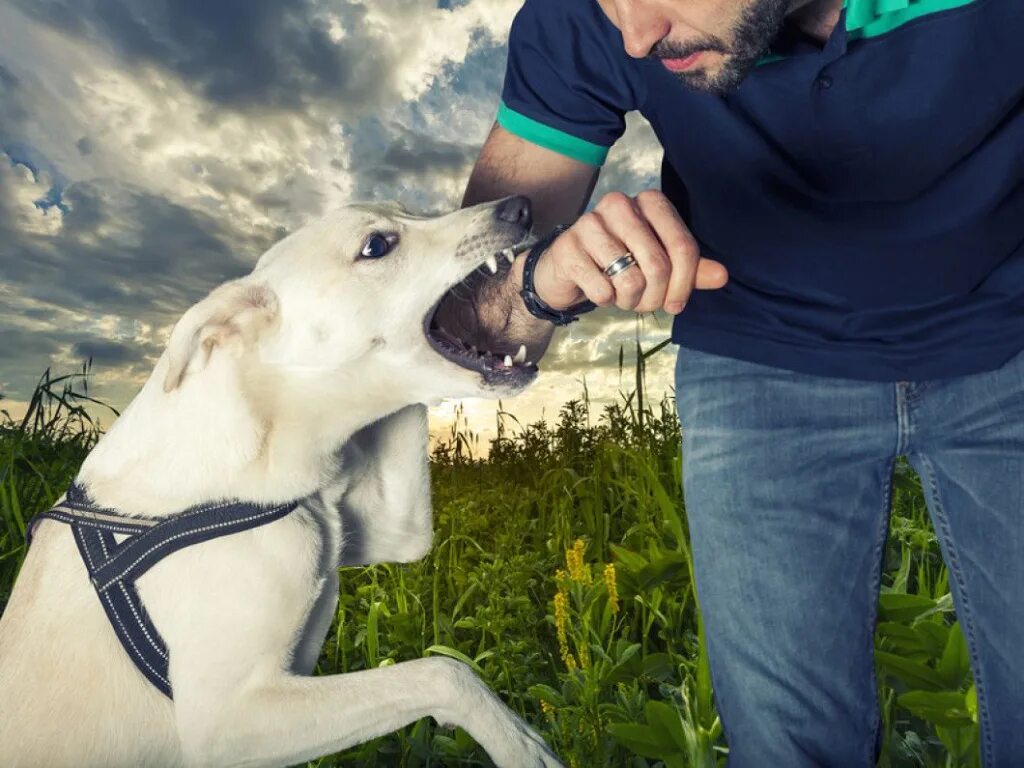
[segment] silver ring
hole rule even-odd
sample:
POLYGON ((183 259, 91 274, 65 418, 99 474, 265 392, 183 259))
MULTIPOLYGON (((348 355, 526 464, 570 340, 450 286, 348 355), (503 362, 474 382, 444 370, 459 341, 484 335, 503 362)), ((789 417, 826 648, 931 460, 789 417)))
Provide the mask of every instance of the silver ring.
POLYGON ((637 263, 635 258, 631 253, 627 253, 615 260, 603 270, 604 274, 610 278, 624 271, 637 263))

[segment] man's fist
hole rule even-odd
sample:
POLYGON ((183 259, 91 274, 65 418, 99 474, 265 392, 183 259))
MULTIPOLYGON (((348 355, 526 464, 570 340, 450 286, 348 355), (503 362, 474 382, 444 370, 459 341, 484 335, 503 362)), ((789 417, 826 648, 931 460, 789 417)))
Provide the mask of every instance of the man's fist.
POLYGON ((697 243, 666 196, 656 190, 645 190, 633 198, 618 192, 606 194, 590 212, 584 214, 566 231, 557 238, 539 259, 534 272, 534 288, 540 299, 555 309, 564 309, 587 298, 599 306, 615 305, 626 310, 649 312, 663 308, 672 315, 681 312, 694 288, 713 289, 723 287, 729 278, 722 263, 700 257, 697 243), (627 252, 634 256, 637 264, 609 278, 602 270, 627 252))

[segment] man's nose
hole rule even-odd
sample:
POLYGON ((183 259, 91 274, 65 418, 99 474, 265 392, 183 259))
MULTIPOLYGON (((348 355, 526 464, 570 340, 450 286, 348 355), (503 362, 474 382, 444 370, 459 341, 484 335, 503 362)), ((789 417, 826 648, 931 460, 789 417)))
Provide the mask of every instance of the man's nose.
POLYGON ((659 8, 659 4, 650 0, 617 0, 616 9, 620 31, 623 37, 625 51, 633 58, 643 58, 649 54, 653 46, 668 34, 671 28, 671 22, 659 8))

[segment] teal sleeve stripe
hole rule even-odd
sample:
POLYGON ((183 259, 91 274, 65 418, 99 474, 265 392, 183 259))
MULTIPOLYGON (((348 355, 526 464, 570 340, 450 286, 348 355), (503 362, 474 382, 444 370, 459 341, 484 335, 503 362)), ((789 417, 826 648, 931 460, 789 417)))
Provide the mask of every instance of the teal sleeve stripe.
POLYGON ((508 131, 530 142, 590 165, 601 166, 605 161, 610 148, 592 143, 546 125, 514 111, 501 102, 497 117, 498 123, 508 131))
POLYGON ((846 0, 843 6, 847 9, 846 24, 848 40, 876 37, 887 33, 917 18, 965 6, 977 0, 846 0))

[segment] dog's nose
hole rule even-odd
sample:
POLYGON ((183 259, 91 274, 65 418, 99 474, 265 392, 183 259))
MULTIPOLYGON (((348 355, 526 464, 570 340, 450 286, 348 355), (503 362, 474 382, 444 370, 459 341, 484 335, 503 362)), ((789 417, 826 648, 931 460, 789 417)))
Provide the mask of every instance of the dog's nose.
POLYGON ((495 211, 495 215, 498 220, 513 224, 518 224, 526 228, 531 227, 532 223, 531 202, 526 196, 515 196, 509 198, 498 205, 495 211))

